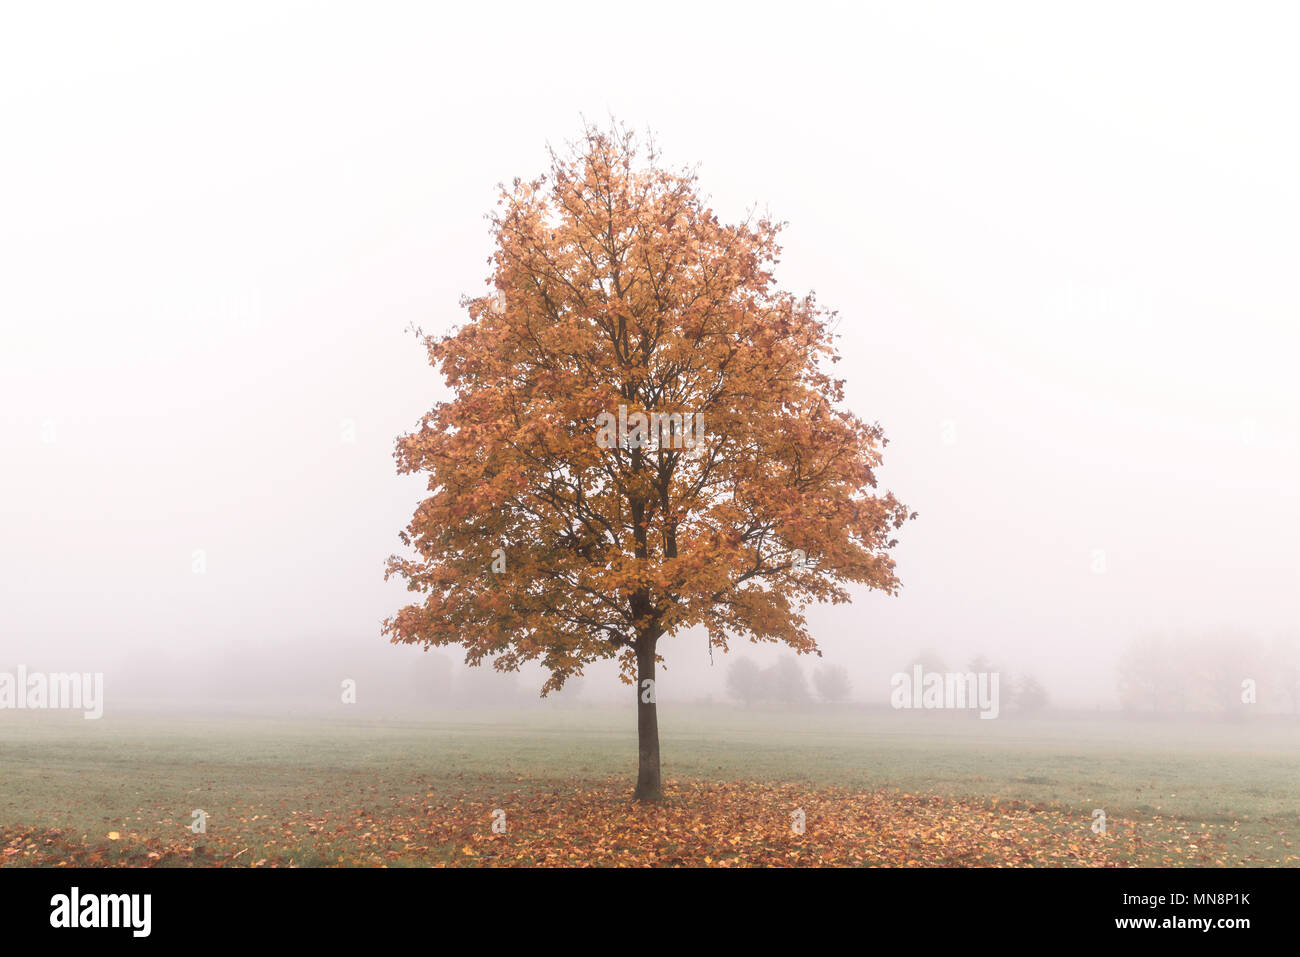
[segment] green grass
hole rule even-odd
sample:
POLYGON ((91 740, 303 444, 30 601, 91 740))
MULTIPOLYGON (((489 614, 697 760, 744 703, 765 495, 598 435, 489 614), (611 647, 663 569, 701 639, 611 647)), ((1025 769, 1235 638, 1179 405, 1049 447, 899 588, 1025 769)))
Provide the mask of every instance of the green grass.
MULTIPOLYGON (((634 715, 628 710, 587 709, 376 716, 344 711, 329 715, 290 717, 205 717, 146 714, 110 715, 97 722, 62 713, 0 712, 0 825, 36 825, 99 837, 107 830, 171 830, 188 824, 193 807, 233 816, 245 809, 280 807, 309 814, 363 807, 379 814, 397 799, 431 790, 490 794, 505 787, 560 787, 571 781, 626 776, 630 792, 635 766, 634 715)), ((1200 824, 1236 824, 1234 852, 1278 861, 1292 853, 1298 826, 1300 725, 1283 721, 1161 723, 1104 718, 983 721, 949 714, 893 712, 758 712, 663 705, 661 727, 666 778, 766 780, 1053 804, 1075 810, 1085 822, 1094 808, 1104 808, 1111 821, 1159 816, 1200 824)))

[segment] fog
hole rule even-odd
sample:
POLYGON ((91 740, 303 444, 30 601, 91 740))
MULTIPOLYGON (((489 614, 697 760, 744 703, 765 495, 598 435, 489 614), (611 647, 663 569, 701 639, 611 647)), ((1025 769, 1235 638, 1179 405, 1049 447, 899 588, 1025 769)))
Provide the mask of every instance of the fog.
MULTIPOLYGON (((421 699, 456 708, 493 700, 451 650, 390 646, 379 628, 410 596, 382 573, 424 485, 394 472, 393 441, 447 393, 409 328, 438 333, 465 319, 457 300, 484 290, 495 183, 542 173, 547 151, 612 115, 653 135, 670 165, 699 164, 701 183, 724 221, 755 205, 788 222, 778 283, 837 310, 849 407, 889 435, 880 482, 920 515, 899 534, 899 597, 868 593, 809 615, 826 662, 845 666, 856 702, 888 706, 891 675, 927 654, 959 668, 978 656, 1038 679, 1059 708, 1118 709, 1117 668, 1125 652, 1155 635, 1191 645, 1266 648, 1299 634, 1300 420, 1299 164, 1294 37, 1256 7, 1233 10, 1231 22, 1190 6, 1173 19, 1120 4, 1046 10, 1038 5, 873 5, 728 8, 666 3, 647 9, 573 5, 563 16, 526 5, 223 5, 206 12, 164 4, 4 8, 0 31, 0 666, 106 672, 106 703, 149 701, 181 709, 200 699, 280 708, 290 701, 336 702, 341 680, 357 680, 359 701, 421 699)), ((702 632, 666 639, 662 701, 727 700, 726 672, 737 655, 771 666, 779 650, 740 646, 712 660, 702 632)), ((608 663, 592 667, 567 700, 597 702, 631 696, 608 663)), ((532 701, 544 678, 526 670, 502 694, 532 701)))

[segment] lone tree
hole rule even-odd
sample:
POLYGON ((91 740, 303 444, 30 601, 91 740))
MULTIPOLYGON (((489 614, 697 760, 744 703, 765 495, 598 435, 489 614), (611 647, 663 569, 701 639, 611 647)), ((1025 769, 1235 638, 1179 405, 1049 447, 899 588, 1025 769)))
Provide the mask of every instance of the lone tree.
POLYGON ((736 638, 785 643, 799 653, 818 653, 802 611, 811 602, 847 603, 849 582, 896 593, 892 534, 910 515, 891 494, 874 494, 884 434, 841 408, 843 385, 823 368, 836 357, 828 314, 810 294, 801 298, 773 287, 779 224, 762 217, 724 226, 706 203, 692 171, 670 171, 624 127, 590 127, 566 153, 552 152, 548 174, 503 188, 490 225, 495 244, 488 295, 461 300, 469 320, 446 336, 424 336, 430 363, 440 369, 454 396, 426 413, 417 429, 396 441, 399 472, 427 472, 429 494, 400 538, 413 554, 390 557, 387 569, 423 597, 384 622, 391 642, 464 645, 470 665, 488 658, 503 672, 537 659, 549 670, 543 696, 598 659, 619 658, 623 680, 636 686, 639 746, 636 799, 662 798, 654 676, 666 638, 699 626, 720 653, 736 638))

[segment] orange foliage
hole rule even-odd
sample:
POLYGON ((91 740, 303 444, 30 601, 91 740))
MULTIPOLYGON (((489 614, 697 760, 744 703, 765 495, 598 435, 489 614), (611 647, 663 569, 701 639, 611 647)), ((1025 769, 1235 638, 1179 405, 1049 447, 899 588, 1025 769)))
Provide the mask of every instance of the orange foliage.
POLYGON ((773 286, 779 225, 764 218, 724 226, 697 191, 695 175, 662 169, 653 151, 642 159, 633 135, 616 127, 607 133, 589 127, 582 142, 540 178, 503 188, 493 224, 492 293, 464 301, 469 321, 446 337, 426 337, 428 355, 454 392, 396 446, 400 471, 427 474, 429 492, 402 537, 414 554, 390 559, 388 569, 422 597, 384 623, 393 642, 465 645, 470 664, 492 659, 504 671, 534 659, 550 670, 544 694, 596 659, 619 657, 630 680, 639 650, 687 628, 703 627, 718 650, 737 637, 785 643, 802 653, 817 651, 802 611, 812 601, 847 602, 849 582, 893 593, 899 587, 888 550, 908 513, 892 495, 874 493, 884 436, 840 406, 843 385, 823 368, 835 358, 828 314, 809 296, 798 298, 773 286), (705 435, 695 450, 624 441, 605 449, 595 439, 601 414, 616 415, 621 404, 633 413, 694 414, 705 435))
MULTIPOLYGON (((1091 833, 1088 811, 1015 801, 987 803, 942 797, 752 781, 734 782, 668 781, 666 804, 629 802, 620 782, 601 779, 540 789, 491 781, 490 796, 481 787, 459 792, 396 795, 375 807, 306 812, 273 807, 231 809, 207 835, 195 836, 175 821, 155 829, 169 836, 131 830, 114 842, 32 827, 0 827, 0 866, 292 866, 324 863, 339 866, 821 866, 1213 866, 1266 862, 1296 864, 1296 854, 1262 858, 1237 840, 1235 824, 1200 825, 1158 815, 1138 822, 1114 817, 1105 836, 1091 833), (505 832, 493 832, 494 812, 504 812, 505 832), (792 813, 802 810, 803 834, 793 830, 792 813)), ((138 817, 166 815, 162 809, 138 817)))

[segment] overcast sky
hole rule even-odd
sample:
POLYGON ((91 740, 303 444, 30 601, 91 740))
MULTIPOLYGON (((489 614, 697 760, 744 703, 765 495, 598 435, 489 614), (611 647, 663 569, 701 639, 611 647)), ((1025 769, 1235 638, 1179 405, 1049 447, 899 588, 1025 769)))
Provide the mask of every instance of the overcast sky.
MULTIPOLYGON (((1060 703, 1110 703, 1118 649, 1147 631, 1231 629, 1270 639, 1300 622, 1300 374, 1300 238, 1297 21, 1280 6, 1021 5, 433 4, 5 5, 0 23, 0 664, 85 668, 107 656, 289 667, 304 642, 342 643, 381 669, 410 659, 379 636, 379 623, 408 597, 381 574, 423 486, 394 472, 392 442, 446 393, 407 326, 438 332, 461 320, 457 298, 484 290, 495 183, 543 171, 547 147, 578 135, 583 116, 652 129, 669 164, 700 164, 701 183, 725 220, 756 204, 789 221, 779 283, 838 310, 850 406, 891 437, 880 482, 920 513, 897 550, 902 596, 869 595, 811 616, 827 659, 847 664, 861 698, 924 646, 961 664, 979 650, 1039 675, 1060 703)), ((671 640, 663 696, 721 689, 701 634, 671 640)))

